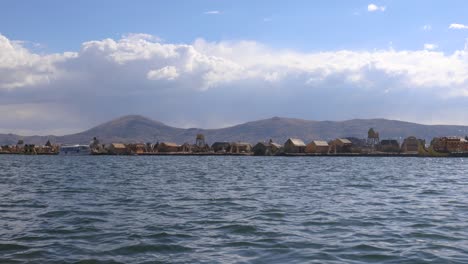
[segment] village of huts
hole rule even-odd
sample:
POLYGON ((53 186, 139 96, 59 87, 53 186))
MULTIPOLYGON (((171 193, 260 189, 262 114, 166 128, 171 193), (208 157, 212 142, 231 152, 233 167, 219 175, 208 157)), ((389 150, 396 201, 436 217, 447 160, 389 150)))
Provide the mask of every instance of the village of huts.
POLYGON ((93 155, 242 155, 265 156, 436 156, 440 157, 447 156, 468 156, 468 137, 436 137, 428 144, 423 140, 413 136, 408 137, 400 141, 396 139, 380 139, 380 134, 372 128, 368 132, 367 138, 337 138, 330 140, 318 139, 306 142, 298 138, 289 138, 282 144, 275 142, 271 139, 253 144, 246 142, 219 141, 208 144, 203 134, 196 134, 194 143, 187 143, 179 144, 174 142, 138 143, 132 143, 128 144, 117 142, 102 144, 97 138, 93 138, 89 145, 64 145, 52 144, 49 140, 43 145, 28 144, 23 140, 19 140, 16 145, 8 145, 0 146, 0 154, 54 155, 59 154, 72 154, 81 153, 93 155))

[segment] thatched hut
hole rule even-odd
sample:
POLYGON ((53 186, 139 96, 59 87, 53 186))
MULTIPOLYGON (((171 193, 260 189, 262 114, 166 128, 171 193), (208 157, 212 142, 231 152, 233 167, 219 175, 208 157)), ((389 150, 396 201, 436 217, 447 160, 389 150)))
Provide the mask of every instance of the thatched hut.
POLYGON ((189 153, 193 151, 192 150, 195 146, 196 148, 196 145, 192 145, 188 143, 184 143, 180 148, 180 151, 185 153, 189 153))
POLYGON ((145 144, 139 143, 135 143, 137 144, 129 144, 128 147, 130 153, 135 154, 142 154, 148 152, 147 150, 147 146, 145 144))
POLYGON ((252 152, 252 148, 251 144, 243 142, 236 142, 231 144, 229 152, 232 153, 238 153, 236 154, 243 153, 248 153, 252 152))
POLYGON ((351 153, 352 151, 352 143, 349 139, 343 138, 337 138, 330 143, 330 153, 351 153))
POLYGON ((399 153, 400 151, 400 146, 397 140, 391 139, 384 139, 386 140, 381 140, 378 146, 377 145, 377 150, 382 152, 393 153, 399 153))
POLYGON ((129 151, 125 145, 121 143, 112 143, 108 146, 108 150, 109 154, 114 155, 125 155, 129 153, 129 151))
POLYGON ((268 142, 260 142, 255 145, 252 149, 252 152, 255 154, 253 155, 264 156, 276 155, 280 150, 282 146, 279 144, 275 143, 271 140, 268 142))
POLYGON ((179 152, 181 149, 181 145, 179 145, 175 143, 171 142, 161 142, 157 145, 156 150, 157 148, 157 152, 164 153, 179 152))
POLYGON ((409 137, 404 139, 403 143, 401 147, 401 152, 404 153, 408 153, 415 154, 419 153, 420 140, 413 136, 411 136, 409 137))
POLYGON ((327 154, 329 151, 329 144, 325 141, 314 140, 308 144, 307 145, 305 151, 307 153, 312 153, 327 154))
POLYGON ((287 153, 304 153, 306 148, 306 144, 300 139, 294 138, 289 138, 284 144, 284 152, 287 153))
POLYGON ((228 142, 216 142, 212 144, 211 149, 215 152, 229 152, 230 150, 231 144, 228 142))

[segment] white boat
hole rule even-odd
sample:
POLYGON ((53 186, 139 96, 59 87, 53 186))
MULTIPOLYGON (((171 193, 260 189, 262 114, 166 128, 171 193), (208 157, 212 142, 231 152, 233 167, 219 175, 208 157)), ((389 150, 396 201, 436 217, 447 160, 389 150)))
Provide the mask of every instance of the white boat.
POLYGON ((66 146, 61 146, 59 152, 60 155, 91 155, 91 149, 89 145, 64 145, 66 146))

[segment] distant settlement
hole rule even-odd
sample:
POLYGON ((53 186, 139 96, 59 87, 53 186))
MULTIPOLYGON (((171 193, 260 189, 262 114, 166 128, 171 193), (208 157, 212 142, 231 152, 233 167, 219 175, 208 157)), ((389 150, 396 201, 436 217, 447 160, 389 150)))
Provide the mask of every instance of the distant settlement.
POLYGON ((211 145, 207 144, 203 134, 196 135, 194 144, 186 143, 180 145, 172 142, 138 143, 127 144, 119 143, 102 144, 96 137, 87 145, 61 145, 53 144, 49 141, 44 145, 28 144, 20 139, 16 145, 6 145, 0 147, 0 154, 49 155, 181 155, 240 155, 247 156, 251 155, 260 156, 409 156, 432 157, 468 157, 468 137, 436 137, 428 144, 423 140, 413 136, 406 138, 401 142, 394 139, 380 139, 379 133, 371 128, 368 132, 367 138, 362 139, 356 138, 338 138, 330 141, 314 140, 307 144, 299 138, 289 138, 282 145, 271 141, 259 142, 253 146, 249 143, 241 142, 215 142, 211 145))

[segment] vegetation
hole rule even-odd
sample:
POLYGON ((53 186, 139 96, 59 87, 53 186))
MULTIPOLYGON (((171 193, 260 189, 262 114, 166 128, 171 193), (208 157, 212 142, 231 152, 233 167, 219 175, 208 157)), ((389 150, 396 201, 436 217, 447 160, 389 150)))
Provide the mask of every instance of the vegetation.
POLYGON ((427 152, 428 152, 428 156, 433 157, 445 157, 449 155, 448 153, 441 153, 434 150, 432 146, 430 146, 427 152))

